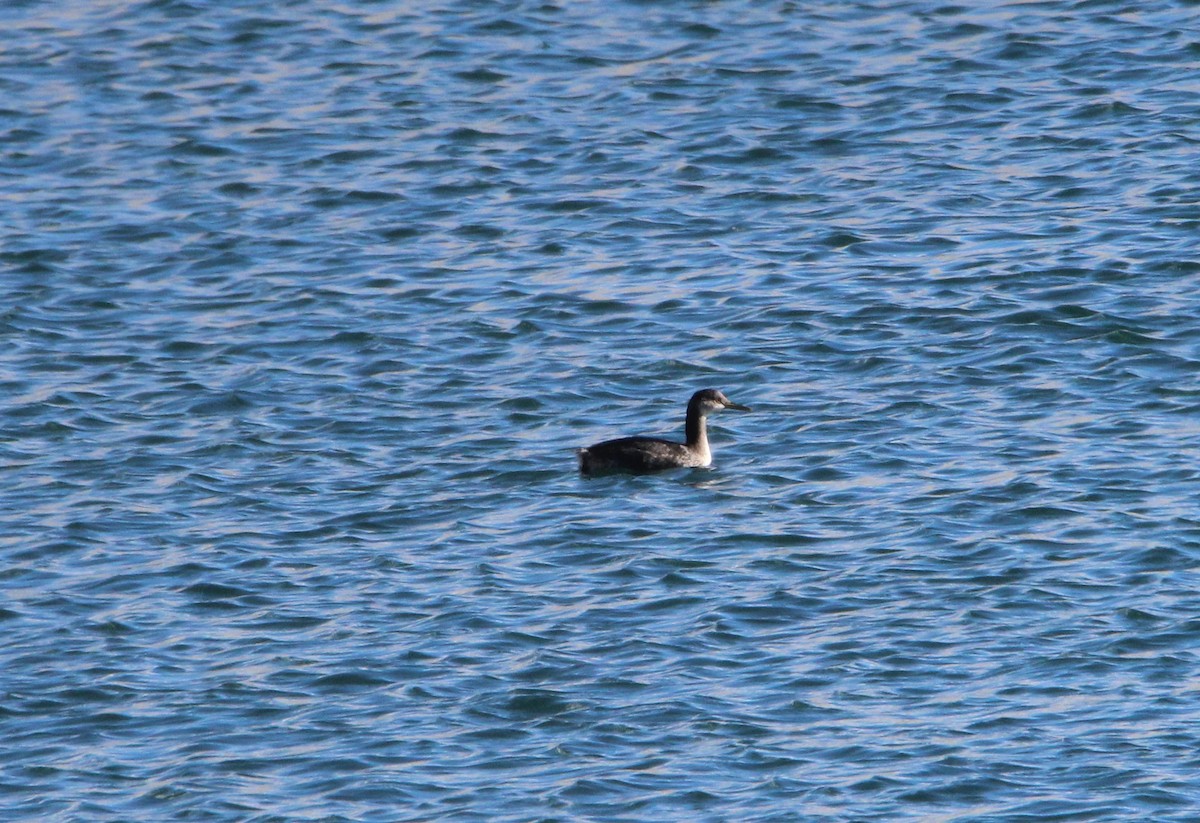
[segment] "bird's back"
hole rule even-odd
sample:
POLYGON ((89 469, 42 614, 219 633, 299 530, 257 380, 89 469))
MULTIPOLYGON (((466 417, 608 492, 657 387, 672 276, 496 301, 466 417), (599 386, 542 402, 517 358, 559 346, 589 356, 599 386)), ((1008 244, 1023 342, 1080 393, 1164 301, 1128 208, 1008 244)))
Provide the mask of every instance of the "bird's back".
POLYGON ((646 473, 681 467, 696 465, 693 455, 684 444, 651 437, 635 436, 606 441, 579 450, 580 469, 585 475, 619 471, 638 473, 646 473))

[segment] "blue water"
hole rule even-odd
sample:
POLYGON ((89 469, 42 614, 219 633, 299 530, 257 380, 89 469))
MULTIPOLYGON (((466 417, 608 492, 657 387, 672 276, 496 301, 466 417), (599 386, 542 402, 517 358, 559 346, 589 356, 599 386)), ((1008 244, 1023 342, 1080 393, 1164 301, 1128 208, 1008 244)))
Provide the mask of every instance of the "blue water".
POLYGON ((93 2, 7 2, 0 11, 0 812, 2 820, 993 821, 1200 820, 1200 7, 1193 2, 678 2, 93 2), (713 419, 714 467, 647 477, 579 478, 572 449, 620 434, 680 434, 686 397, 709 385, 756 410, 713 419))

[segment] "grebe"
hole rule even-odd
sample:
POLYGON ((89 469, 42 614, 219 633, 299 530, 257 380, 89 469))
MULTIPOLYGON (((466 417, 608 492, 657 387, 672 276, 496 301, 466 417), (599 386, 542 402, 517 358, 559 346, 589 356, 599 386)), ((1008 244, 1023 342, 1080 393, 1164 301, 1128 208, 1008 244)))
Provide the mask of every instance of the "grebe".
POLYGON ((658 438, 640 436, 620 438, 599 443, 578 451, 580 472, 585 475, 618 472, 646 473, 681 467, 708 467, 712 461, 706 430, 706 415, 724 409, 751 411, 748 407, 731 402, 722 392, 714 389, 704 389, 694 393, 688 404, 685 427, 686 443, 680 443, 658 438))

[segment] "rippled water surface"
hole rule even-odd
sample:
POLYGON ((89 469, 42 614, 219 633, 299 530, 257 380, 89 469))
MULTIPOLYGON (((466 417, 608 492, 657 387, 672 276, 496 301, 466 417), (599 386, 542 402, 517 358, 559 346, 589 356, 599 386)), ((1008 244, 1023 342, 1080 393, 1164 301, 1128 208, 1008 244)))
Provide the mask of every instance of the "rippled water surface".
POLYGON ((1197 820, 1200 807, 1200 9, 1195 2, 827 3, 765 2, 94 2, 7 2, 0 11, 0 389, 0 818, 35 820, 940 821, 1197 820), (579 478, 572 448, 624 433, 680 434, 686 397, 708 385, 755 409, 714 419, 714 467, 647 477, 579 478))

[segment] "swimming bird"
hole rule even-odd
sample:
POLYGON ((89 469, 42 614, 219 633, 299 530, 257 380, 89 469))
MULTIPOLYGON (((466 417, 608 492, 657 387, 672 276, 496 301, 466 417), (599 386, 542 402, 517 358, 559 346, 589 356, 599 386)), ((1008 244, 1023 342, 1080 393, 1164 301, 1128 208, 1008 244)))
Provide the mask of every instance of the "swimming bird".
POLYGON ((709 413, 725 409, 751 411, 748 407, 731 402, 720 390, 704 389, 694 393, 688 404, 685 425, 686 442, 682 443, 658 438, 639 436, 620 438, 599 443, 577 451, 581 474, 590 475, 614 472, 646 473, 681 467, 707 467, 713 462, 706 432, 706 418, 709 413))

